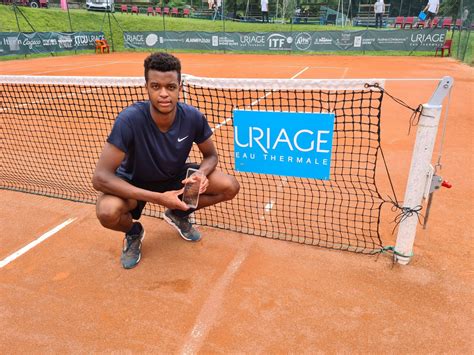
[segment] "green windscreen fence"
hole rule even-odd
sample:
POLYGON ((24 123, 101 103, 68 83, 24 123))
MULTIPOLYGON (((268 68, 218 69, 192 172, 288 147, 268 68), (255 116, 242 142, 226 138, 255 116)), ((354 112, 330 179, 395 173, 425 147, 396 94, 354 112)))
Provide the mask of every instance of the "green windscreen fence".
POLYGON ((104 32, 33 32, 29 33, 23 32, 0 32, 0 55, 17 55, 41 53, 46 53, 81 50, 95 50, 95 40, 104 38, 104 32))
POLYGON ((400 30, 328 31, 310 32, 210 32, 190 31, 124 32, 124 44, 125 48, 174 49, 214 50, 237 51, 285 51, 298 52, 351 51, 433 51, 445 42, 447 29, 420 29, 400 30))

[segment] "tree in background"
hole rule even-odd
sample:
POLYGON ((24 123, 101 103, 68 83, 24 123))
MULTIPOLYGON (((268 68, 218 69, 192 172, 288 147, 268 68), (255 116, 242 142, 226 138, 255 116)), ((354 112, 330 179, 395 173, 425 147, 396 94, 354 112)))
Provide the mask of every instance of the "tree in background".
POLYGON ((295 13, 296 7, 297 6, 295 0, 281 0, 280 7, 281 5, 281 9, 278 11, 282 18, 288 18, 292 17, 295 13))
POLYGON ((464 11, 467 9, 468 13, 467 21, 472 18, 472 14, 474 10, 474 1, 470 0, 444 0, 440 5, 440 14, 444 16, 449 16, 454 18, 458 18, 463 16, 464 11), (461 2, 463 7, 461 10, 461 2))
POLYGON ((428 0, 399 0, 395 1, 390 1, 391 5, 392 3, 390 16, 418 16, 419 12, 423 10, 428 2, 428 0))

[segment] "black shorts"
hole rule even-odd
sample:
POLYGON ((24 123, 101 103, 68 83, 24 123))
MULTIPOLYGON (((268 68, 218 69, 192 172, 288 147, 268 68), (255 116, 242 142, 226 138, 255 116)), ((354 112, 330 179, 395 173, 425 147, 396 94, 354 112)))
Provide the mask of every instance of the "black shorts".
MULTIPOLYGON (((183 186, 182 182, 186 177, 188 168, 199 169, 199 165, 194 163, 186 163, 182 168, 178 174, 174 178, 162 181, 151 183, 136 183, 132 181, 125 180, 131 184, 135 186, 143 189, 160 193, 173 190, 180 190, 183 186)), ((139 200, 136 207, 132 210, 130 212, 134 220, 138 220, 139 219, 146 204, 146 201, 141 201, 139 200)))
POLYGON ((436 17, 436 13, 433 13, 428 11, 427 14, 427 15, 425 20, 427 21, 431 19, 434 19, 436 17))

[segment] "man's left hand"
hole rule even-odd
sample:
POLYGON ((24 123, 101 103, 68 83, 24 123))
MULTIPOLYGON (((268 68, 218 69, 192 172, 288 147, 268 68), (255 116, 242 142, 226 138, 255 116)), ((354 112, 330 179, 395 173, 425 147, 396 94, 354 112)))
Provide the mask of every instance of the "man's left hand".
POLYGON ((201 180, 199 194, 200 194, 204 193, 207 189, 209 185, 209 181, 206 175, 202 174, 200 174, 199 177, 201 180))

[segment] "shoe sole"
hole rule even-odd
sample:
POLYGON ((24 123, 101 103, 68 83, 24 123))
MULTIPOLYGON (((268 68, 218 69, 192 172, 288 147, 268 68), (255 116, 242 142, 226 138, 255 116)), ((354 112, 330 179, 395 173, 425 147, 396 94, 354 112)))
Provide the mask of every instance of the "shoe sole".
POLYGON ((184 240, 192 242, 196 242, 200 240, 201 238, 197 239, 199 240, 194 240, 186 238, 182 233, 181 231, 175 223, 167 216, 163 212, 163 217, 165 221, 175 229, 177 230, 179 234, 184 240))
MULTIPOLYGON (((135 267, 140 262, 141 258, 141 250, 140 248, 140 253, 136 263, 133 265, 129 267, 127 267, 122 264, 123 268, 126 269, 131 269, 135 267)), ((143 235, 140 240, 141 245, 145 237, 146 232, 144 231, 143 235)))

